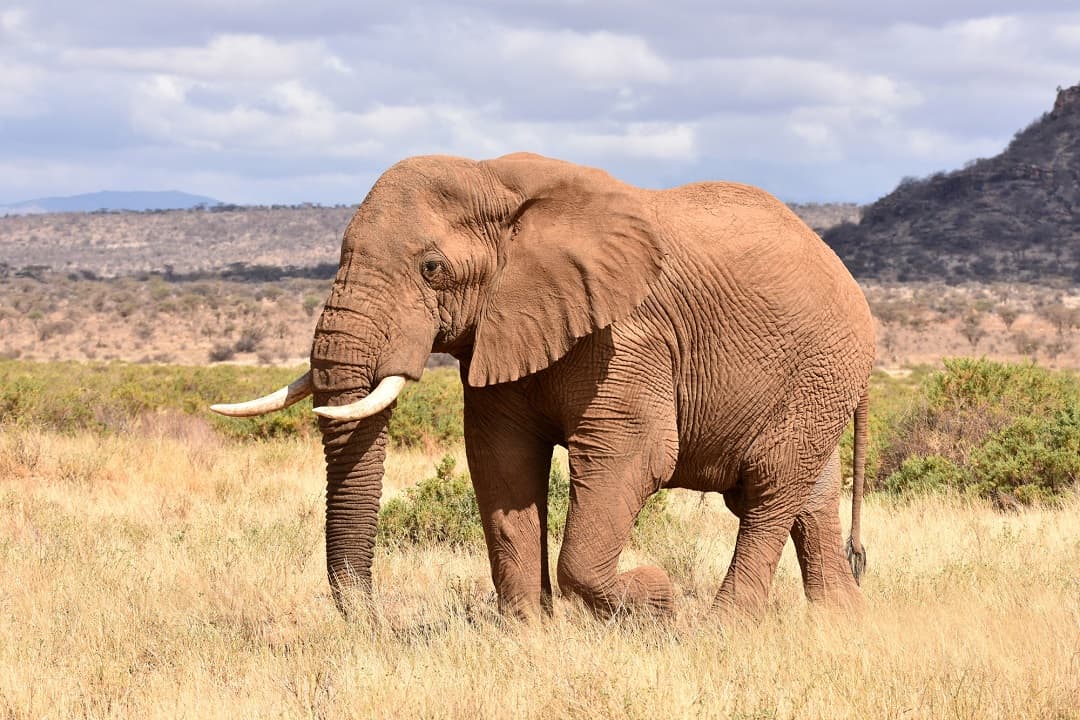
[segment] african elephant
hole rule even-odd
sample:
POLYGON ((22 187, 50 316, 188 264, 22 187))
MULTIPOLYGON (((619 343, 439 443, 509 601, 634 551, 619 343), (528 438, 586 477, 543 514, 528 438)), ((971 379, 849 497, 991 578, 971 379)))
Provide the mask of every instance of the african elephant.
POLYGON ((406 379, 419 380, 430 351, 450 353, 459 360, 465 400, 464 429, 468 463, 480 510, 501 611, 528 618, 551 606, 546 529, 548 471, 554 445, 569 449, 571 498, 557 570, 557 584, 603 616, 625 607, 671 612, 674 590, 664 570, 646 566, 619 573, 617 563, 636 516, 651 493, 673 487, 720 492, 740 520, 733 558, 714 602, 717 610, 761 614, 783 546, 793 536, 808 598, 843 605, 860 602, 856 581, 863 559, 858 517, 865 443, 867 390, 875 344, 871 316, 862 292, 835 254, 782 203, 755 187, 713 181, 657 191, 632 188, 601 171, 527 153, 483 161, 441 156, 408 158, 389 169, 374 185, 344 232, 339 269, 315 332, 309 372, 285 389, 251 402, 214 407, 223 414, 248 415, 275 410, 313 393, 327 461, 326 544, 328 575, 336 599, 349 587, 369 588, 389 412, 406 379), (839 523, 838 439, 853 413, 856 419, 855 474, 852 532, 845 561, 839 523))

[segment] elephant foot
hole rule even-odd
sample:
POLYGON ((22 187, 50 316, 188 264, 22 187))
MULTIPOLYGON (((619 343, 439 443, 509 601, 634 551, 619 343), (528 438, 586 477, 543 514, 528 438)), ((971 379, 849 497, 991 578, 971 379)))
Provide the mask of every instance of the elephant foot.
POLYGON ((506 619, 527 623, 534 623, 552 615, 553 608, 551 593, 545 592, 538 595, 520 595, 509 597, 498 594, 498 609, 501 616, 506 619))
POLYGON ((560 586, 564 592, 578 595, 595 615, 603 619, 622 614, 642 614, 655 617, 670 617, 674 615, 674 594, 672 585, 666 573, 660 568, 653 566, 643 566, 616 575, 607 583, 564 577, 560 577, 560 586))
POLYGON ((718 618, 721 625, 725 627, 731 627, 745 625, 755 625, 761 622, 765 615, 766 599, 765 595, 759 591, 748 592, 738 592, 733 583, 726 580, 714 599, 710 611, 718 618))

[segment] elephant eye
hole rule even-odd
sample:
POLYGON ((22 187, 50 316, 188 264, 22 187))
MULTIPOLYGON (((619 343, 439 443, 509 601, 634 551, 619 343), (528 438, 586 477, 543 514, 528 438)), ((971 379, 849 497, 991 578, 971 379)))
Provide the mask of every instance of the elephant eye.
POLYGON ((432 279, 438 275, 444 266, 443 262, 441 260, 429 258, 423 261, 421 267, 423 275, 428 279, 432 279))

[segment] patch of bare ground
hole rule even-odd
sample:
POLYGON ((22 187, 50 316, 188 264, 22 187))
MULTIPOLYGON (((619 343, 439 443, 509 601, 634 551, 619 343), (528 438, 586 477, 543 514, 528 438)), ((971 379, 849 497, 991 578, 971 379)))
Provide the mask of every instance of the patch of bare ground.
POLYGON ((1053 368, 1080 368, 1080 286, 1057 288, 1028 284, 981 284, 947 285, 940 283, 883 283, 863 281, 862 285, 877 324, 878 364, 883 367, 938 363, 942 357, 981 356, 1004 361, 1032 360, 1053 368))

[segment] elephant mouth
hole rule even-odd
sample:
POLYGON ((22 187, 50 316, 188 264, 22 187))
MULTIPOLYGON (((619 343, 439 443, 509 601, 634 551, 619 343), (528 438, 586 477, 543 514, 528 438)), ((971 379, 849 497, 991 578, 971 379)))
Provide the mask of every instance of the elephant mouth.
MULTIPOLYGON (((311 370, 310 370, 287 385, 265 396, 244 402, 212 405, 210 409, 215 412, 229 417, 253 417, 284 409, 309 396, 313 391, 311 370)), ((323 406, 312 409, 315 414, 328 419, 342 421, 351 421, 360 420, 380 413, 395 401, 406 383, 406 378, 400 374, 384 377, 371 392, 363 398, 352 403, 338 406, 323 406)))

